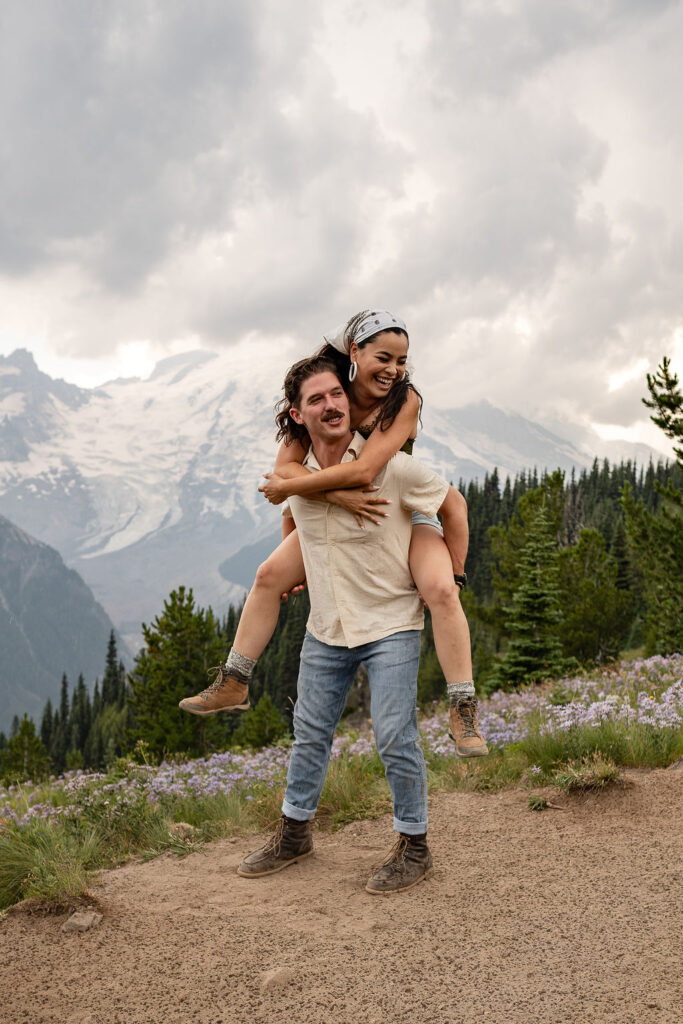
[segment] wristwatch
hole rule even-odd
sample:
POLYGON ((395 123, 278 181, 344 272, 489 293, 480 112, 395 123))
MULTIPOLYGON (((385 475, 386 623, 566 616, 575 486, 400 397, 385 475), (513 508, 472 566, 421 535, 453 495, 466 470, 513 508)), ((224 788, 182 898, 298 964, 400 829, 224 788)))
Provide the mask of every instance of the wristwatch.
POLYGON ((454 581, 461 591, 467 586, 467 575, 464 571, 462 574, 454 574, 454 581))

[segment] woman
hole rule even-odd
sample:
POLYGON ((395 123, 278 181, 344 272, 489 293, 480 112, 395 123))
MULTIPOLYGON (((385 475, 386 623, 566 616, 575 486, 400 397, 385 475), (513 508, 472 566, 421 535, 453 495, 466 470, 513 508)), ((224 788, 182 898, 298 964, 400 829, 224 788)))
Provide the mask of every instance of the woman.
MULTIPOLYGON (((352 428, 368 439, 358 459, 310 474, 301 464, 307 449, 300 440, 280 445, 273 474, 266 474, 267 481, 260 489, 272 503, 279 504, 294 493, 339 504, 355 515, 362 528, 366 519, 380 528, 384 502, 372 496, 372 482, 387 461, 400 450, 411 452, 418 425, 421 400, 406 371, 409 338, 404 322, 386 311, 362 311, 335 333, 324 338, 326 344, 321 353, 334 358, 348 384, 352 428)), ((466 577, 454 577, 452 560, 438 520, 414 513, 410 552, 410 570, 419 592, 431 612, 435 646, 451 700, 451 733, 460 756, 478 756, 488 752, 476 725, 476 701, 472 675, 469 629, 458 595, 466 577)), ((259 569, 243 610, 226 666, 221 668, 214 683, 199 695, 179 702, 183 709, 201 715, 248 709, 247 685, 258 658, 271 637, 278 618, 281 596, 301 589, 305 570, 292 518, 283 517, 283 542, 259 569)), ((278 439, 287 438, 287 407, 278 413, 278 439)), ((463 530, 468 529, 463 498, 463 530)))

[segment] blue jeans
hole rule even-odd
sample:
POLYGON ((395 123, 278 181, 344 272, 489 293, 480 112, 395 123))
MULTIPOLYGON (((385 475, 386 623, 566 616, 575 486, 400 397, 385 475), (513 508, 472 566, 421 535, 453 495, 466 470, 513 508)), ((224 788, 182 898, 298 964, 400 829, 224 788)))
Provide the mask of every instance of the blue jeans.
POLYGON ((307 632, 301 653, 297 700, 294 713, 294 739, 282 809, 284 814, 301 822, 314 817, 327 773, 333 736, 342 714, 358 666, 363 662, 368 673, 371 695, 371 712, 377 750, 382 760, 393 800, 395 831, 418 836, 427 830, 427 778, 424 758, 418 740, 416 703, 418 666, 420 650, 420 631, 413 630, 395 633, 385 638, 352 649, 323 644, 307 632))

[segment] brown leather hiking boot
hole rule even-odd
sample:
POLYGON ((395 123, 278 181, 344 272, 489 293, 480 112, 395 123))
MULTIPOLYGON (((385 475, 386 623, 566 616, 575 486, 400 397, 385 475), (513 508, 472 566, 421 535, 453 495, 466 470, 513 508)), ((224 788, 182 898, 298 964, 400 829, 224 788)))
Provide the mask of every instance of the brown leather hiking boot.
POLYGON ((217 671, 216 677, 209 687, 200 693, 192 697, 185 698, 178 703, 180 708, 195 715, 206 716, 215 714, 221 711, 237 713, 249 710, 248 684, 242 683, 229 674, 223 664, 207 671, 211 672, 217 671))
POLYGON ((429 877, 433 872, 433 860, 427 845, 426 834, 414 836, 399 833, 399 837, 385 862, 374 871, 366 885, 366 891, 373 894, 391 894, 408 889, 429 877))
POLYGON ((455 742, 456 752, 460 757, 476 757, 488 754, 488 749, 484 739, 477 727, 478 706, 477 697, 466 696, 458 698, 456 704, 450 707, 449 723, 450 727, 449 736, 455 742))
POLYGON ((283 815, 279 821, 274 834, 263 847, 247 855, 237 868, 237 873, 243 877, 259 877, 281 871, 286 867, 314 853, 310 821, 299 821, 283 815))

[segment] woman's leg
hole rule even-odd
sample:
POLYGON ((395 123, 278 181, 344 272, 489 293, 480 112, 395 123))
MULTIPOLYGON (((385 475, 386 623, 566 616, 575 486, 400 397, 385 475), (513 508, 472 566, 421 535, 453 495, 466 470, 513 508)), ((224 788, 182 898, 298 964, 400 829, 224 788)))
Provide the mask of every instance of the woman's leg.
POLYGON ((306 577, 297 532, 293 531, 258 568, 254 583, 245 602, 241 615, 233 646, 243 657, 254 660, 258 659, 271 638, 277 623, 282 595, 287 593, 306 577))
POLYGON ((305 579, 305 572, 297 532, 293 530, 257 570, 255 581, 244 605, 234 642, 225 665, 219 666, 217 676, 212 684, 196 696, 182 699, 179 706, 186 711, 203 717, 221 712, 242 712, 249 708, 248 686, 256 661, 271 638, 278 620, 281 597, 305 579))
POLYGON ((410 551, 410 570, 420 594, 430 610, 437 656, 447 683, 458 683, 472 680, 472 668, 469 627, 460 602, 459 589, 454 581, 451 558, 443 537, 436 528, 425 524, 417 524, 412 528, 410 551))
POLYGON ((450 736, 454 740, 456 752, 461 757, 473 757, 488 754, 488 749, 477 725, 477 703, 473 680, 469 628, 460 601, 459 589, 454 581, 452 563, 446 543, 437 528, 424 524, 415 524, 412 530, 410 552, 411 573, 421 595, 430 610, 437 655, 449 689, 450 705, 450 736))

